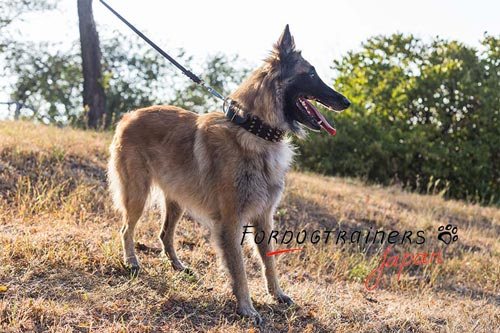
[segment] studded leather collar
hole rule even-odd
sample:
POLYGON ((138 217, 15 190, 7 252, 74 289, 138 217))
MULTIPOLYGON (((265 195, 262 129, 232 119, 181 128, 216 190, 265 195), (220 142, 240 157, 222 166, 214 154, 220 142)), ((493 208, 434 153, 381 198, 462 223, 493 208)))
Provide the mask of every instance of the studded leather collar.
POLYGON ((247 130, 249 132, 261 138, 271 142, 279 142, 284 138, 285 131, 281 129, 273 127, 265 123, 257 116, 248 114, 244 117, 237 114, 239 109, 234 102, 227 107, 225 114, 228 119, 232 122, 247 130))

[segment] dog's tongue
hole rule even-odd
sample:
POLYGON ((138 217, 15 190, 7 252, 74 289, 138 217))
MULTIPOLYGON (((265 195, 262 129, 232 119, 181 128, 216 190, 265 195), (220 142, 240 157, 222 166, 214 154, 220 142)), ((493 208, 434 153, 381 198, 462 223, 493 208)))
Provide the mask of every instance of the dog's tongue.
POLYGON ((332 126, 331 126, 323 115, 305 98, 300 98, 300 100, 311 116, 313 116, 321 127, 331 135, 333 136, 336 135, 336 129, 332 126))

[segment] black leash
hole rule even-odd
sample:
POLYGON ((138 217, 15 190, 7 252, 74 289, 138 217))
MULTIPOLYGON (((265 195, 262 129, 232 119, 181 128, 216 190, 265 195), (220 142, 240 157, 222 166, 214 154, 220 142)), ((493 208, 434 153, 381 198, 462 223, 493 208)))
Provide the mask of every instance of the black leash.
POLYGON ((138 35, 158 52, 168 60, 180 70, 189 78, 194 82, 202 86, 215 97, 224 101, 225 99, 218 91, 208 85, 201 79, 196 75, 184 67, 152 41, 128 21, 117 12, 108 4, 104 0, 100 0, 100 2, 124 23, 138 35))
POLYGON ((239 115, 240 111, 242 110, 236 102, 228 98, 223 97, 218 91, 208 85, 201 79, 183 66, 147 37, 103 0, 99 0, 102 4, 131 29, 145 41, 180 70, 185 75, 198 85, 200 85, 217 98, 223 101, 223 111, 226 117, 232 122, 237 124, 251 133, 268 141, 275 142, 280 142, 284 135, 284 131, 280 129, 272 127, 263 122, 259 117, 247 114, 243 117, 239 115))

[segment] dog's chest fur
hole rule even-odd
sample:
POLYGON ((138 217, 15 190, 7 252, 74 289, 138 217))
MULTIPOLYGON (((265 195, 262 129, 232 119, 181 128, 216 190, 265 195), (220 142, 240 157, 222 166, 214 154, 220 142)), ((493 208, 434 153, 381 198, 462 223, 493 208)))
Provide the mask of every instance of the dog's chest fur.
POLYGON ((273 146, 257 154, 248 154, 241 159, 235 177, 236 187, 238 199, 238 213, 243 217, 251 217, 259 215, 268 210, 274 208, 280 198, 284 188, 285 175, 290 166, 293 155, 293 151, 288 143, 281 143, 273 146))

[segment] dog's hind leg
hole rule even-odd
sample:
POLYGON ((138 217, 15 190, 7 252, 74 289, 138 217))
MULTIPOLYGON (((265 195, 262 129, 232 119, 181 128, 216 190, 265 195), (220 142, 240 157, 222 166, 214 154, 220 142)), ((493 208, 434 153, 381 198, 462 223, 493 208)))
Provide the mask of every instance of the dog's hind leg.
POLYGON ((174 269, 179 271, 186 270, 186 268, 177 256, 174 246, 174 238, 176 225, 183 215, 184 211, 175 201, 171 201, 166 198, 165 201, 165 210, 164 214, 163 223, 160 234, 160 240, 162 241, 164 254, 168 257, 174 269))
MULTIPOLYGON (((274 256, 267 256, 267 253, 273 251, 273 246, 267 241, 271 239, 265 239, 257 245, 258 251, 262 260, 264 275, 266 280, 268 292, 279 302, 289 305, 294 304, 293 300, 282 291, 279 285, 275 264, 274 256)), ((260 233, 264 232, 264 235, 268 236, 271 234, 273 226, 273 215, 272 212, 258 218, 254 221, 255 233, 260 233)))
POLYGON ((126 207, 126 213, 124 213, 123 222, 123 226, 121 230, 122 240, 122 245, 124 253, 124 262, 127 267, 131 269, 135 274, 139 269, 139 262, 135 253, 134 244, 134 230, 137 223, 142 213, 144 206, 145 202, 141 200, 135 200, 133 201, 129 201, 126 207))
POLYGON ((149 193, 151 182, 150 176, 140 161, 135 160, 135 165, 130 164, 120 169, 120 174, 122 181, 122 188, 121 199, 123 207, 121 208, 123 219, 123 226, 121 230, 122 243, 124 254, 124 262, 127 267, 131 269, 132 273, 137 273, 139 269, 139 262, 135 253, 134 244, 134 230, 137 223, 142 214, 149 193), (133 175, 130 171, 134 171, 133 175))

